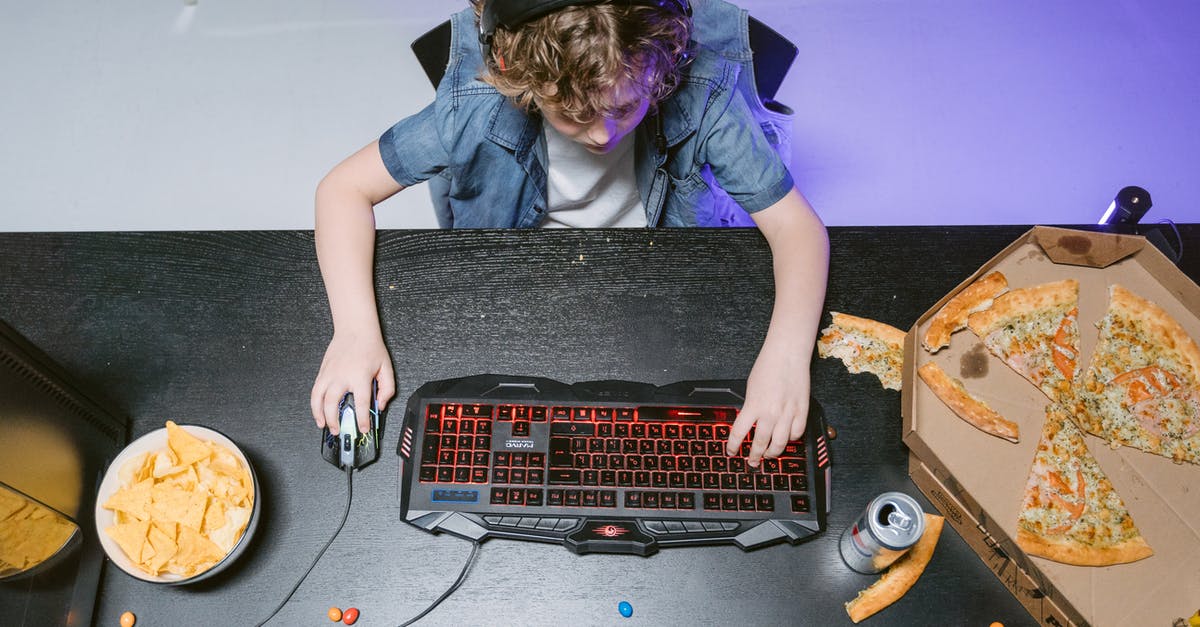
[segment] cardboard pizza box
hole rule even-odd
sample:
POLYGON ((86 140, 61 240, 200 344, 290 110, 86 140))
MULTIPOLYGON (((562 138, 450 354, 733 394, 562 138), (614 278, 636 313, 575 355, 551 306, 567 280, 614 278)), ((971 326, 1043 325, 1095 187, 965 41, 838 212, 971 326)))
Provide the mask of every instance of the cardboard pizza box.
POLYGON ((953 334, 950 345, 933 355, 919 345, 933 315, 954 295, 990 271, 999 270, 1006 276, 1010 289, 1070 278, 1079 280, 1080 368, 1085 373, 1097 340, 1096 322, 1107 312, 1109 285, 1118 283, 1161 306, 1200 342, 1200 289, 1144 238, 1037 226, 993 258, 923 315, 906 336, 902 395, 903 439, 910 449, 910 475, 916 484, 1008 588, 1042 624, 1141 625, 1171 625, 1174 619, 1190 617, 1200 606, 1200 465, 1175 463, 1166 458, 1124 446, 1113 451, 1103 439, 1086 434, 1086 443, 1130 511, 1134 521, 1154 551, 1154 556, 1132 563, 1106 567, 1071 566, 1023 553, 1013 540, 1024 489, 1049 401, 1039 390, 990 353, 968 328, 953 334), (1014 444, 978 430, 953 414, 916 375, 916 368, 933 360, 999 413, 1019 425, 1021 442, 1014 444))

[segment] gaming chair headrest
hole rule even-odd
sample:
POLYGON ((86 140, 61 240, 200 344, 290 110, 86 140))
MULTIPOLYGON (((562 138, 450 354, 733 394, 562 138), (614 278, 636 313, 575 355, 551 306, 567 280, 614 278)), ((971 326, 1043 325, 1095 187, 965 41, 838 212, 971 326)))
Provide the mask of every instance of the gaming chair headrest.
MULTIPOLYGON (((511 29, 559 9, 570 6, 598 4, 606 0, 486 0, 480 17, 479 38, 485 61, 489 57, 491 45, 497 26, 511 29)), ((617 3, 656 6, 668 10, 673 10, 690 17, 692 12, 689 0, 613 0, 617 3)))

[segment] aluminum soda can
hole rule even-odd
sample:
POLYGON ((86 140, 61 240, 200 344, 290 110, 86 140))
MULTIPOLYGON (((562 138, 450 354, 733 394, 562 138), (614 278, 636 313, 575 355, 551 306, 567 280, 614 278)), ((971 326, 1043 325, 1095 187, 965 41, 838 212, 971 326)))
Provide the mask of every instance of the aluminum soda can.
POLYGON ((886 492, 873 499, 855 522, 843 532, 839 544, 842 559, 852 569, 863 574, 873 574, 884 570, 921 538, 925 526, 923 509, 912 497, 900 492, 886 492))

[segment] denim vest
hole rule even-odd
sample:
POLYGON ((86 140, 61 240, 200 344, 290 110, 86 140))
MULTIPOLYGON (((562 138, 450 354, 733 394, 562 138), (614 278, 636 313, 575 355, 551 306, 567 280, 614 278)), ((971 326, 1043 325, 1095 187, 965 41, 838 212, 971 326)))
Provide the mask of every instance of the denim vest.
MULTIPOLYGON (((753 225, 746 215, 777 203, 794 185, 780 154, 788 155, 787 115, 769 111, 759 101, 753 83, 746 11, 720 0, 693 0, 695 47, 678 89, 635 129, 635 175, 649 226, 712 226, 753 225)), ((453 15, 450 60, 433 103, 387 130, 378 141, 383 162, 395 180, 406 187, 432 179, 439 225, 458 228, 527 228, 540 226, 547 207, 546 152, 540 115, 523 113, 491 86, 477 79, 483 67, 473 9, 453 15), (448 202, 436 202, 443 193, 448 202)))

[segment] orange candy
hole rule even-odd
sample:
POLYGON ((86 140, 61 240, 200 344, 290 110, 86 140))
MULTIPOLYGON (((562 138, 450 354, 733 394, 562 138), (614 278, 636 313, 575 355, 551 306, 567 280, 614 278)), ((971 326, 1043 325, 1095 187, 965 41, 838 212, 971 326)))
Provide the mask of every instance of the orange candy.
POLYGON ((136 617, 131 611, 125 611, 120 616, 120 627, 132 627, 136 622, 136 617))
POLYGON ((330 607, 327 613, 329 619, 333 622, 339 622, 342 618, 342 612, 339 608, 335 607, 330 607))

